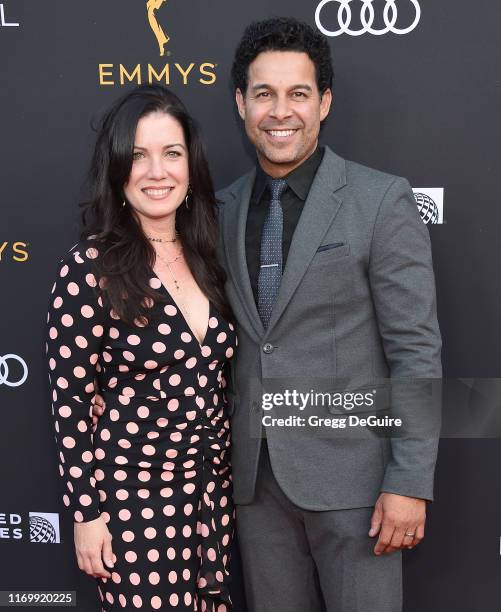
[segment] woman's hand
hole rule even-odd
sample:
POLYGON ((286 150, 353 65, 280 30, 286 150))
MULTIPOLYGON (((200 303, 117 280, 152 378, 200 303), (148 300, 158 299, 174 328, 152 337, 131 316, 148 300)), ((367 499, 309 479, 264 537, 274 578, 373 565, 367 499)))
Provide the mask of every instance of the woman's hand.
POLYGON ((79 568, 95 578, 111 578, 111 574, 105 568, 103 564, 103 559, 108 567, 113 568, 113 555, 111 543, 112 537, 103 518, 99 517, 91 521, 80 523, 74 523, 74 534, 76 555, 79 568))
POLYGON ((97 392, 92 399, 92 414, 93 432, 95 431, 99 418, 101 417, 105 409, 105 403, 103 397, 97 392))

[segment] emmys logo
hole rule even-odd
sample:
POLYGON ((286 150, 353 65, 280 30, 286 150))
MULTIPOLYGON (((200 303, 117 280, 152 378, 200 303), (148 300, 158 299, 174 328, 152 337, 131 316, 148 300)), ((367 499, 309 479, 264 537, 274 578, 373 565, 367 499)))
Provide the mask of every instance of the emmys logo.
POLYGON ((4 261, 7 259, 11 259, 16 262, 25 262, 29 259, 29 255, 27 250, 28 244, 24 242, 17 242, 9 243, 8 241, 0 242, 0 262, 4 261))
POLYGON ((21 25, 18 23, 12 22, 8 22, 6 16, 4 3, 0 3, 0 27, 18 27, 21 25))
POLYGON ((444 204, 444 188, 413 188, 414 195, 418 209, 422 219, 425 224, 443 224, 444 222, 443 216, 444 204))
MULTIPOLYGON (((174 62, 157 66, 150 63, 144 64, 138 63, 130 67, 122 64, 100 63, 98 67, 99 85, 104 86, 126 85, 132 83, 139 85, 146 83, 159 83, 170 85, 176 82, 181 83, 185 86, 189 85, 195 80, 200 84, 206 86, 213 85, 217 80, 216 72, 217 64, 213 62, 203 62, 199 64, 193 62, 187 63, 174 62)), ((170 56, 171 52, 164 49, 171 38, 164 31, 159 21, 159 10, 167 0, 145 0, 146 15, 148 24, 156 40, 160 57, 170 56)))
POLYGON ((157 40, 161 57, 163 57, 165 52, 165 46, 169 40, 169 36, 166 35, 157 20, 156 11, 164 4, 166 0, 147 0, 146 4, 148 21, 151 28, 157 40))

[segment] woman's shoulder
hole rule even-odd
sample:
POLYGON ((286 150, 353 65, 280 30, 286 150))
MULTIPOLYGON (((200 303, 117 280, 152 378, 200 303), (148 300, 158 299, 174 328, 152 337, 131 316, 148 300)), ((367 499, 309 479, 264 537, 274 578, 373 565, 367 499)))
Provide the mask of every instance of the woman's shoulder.
POLYGON ((51 309, 59 309, 64 301, 67 313, 80 312, 85 318, 90 311, 97 312, 97 307, 103 305, 100 289, 102 284, 98 268, 95 264, 99 256, 99 251, 103 249, 102 243, 91 238, 81 240, 70 248, 60 260, 58 266, 51 292, 51 309))
POLYGON ((97 239, 93 236, 81 240, 72 246, 65 254, 59 262, 59 272, 62 277, 69 273, 76 274, 86 274, 94 271, 97 260, 104 252, 105 248, 105 244, 97 239))
POLYGON ((104 242, 99 240, 94 236, 90 236, 90 237, 82 239, 71 247, 62 258, 60 262, 62 264, 66 263, 67 264, 75 262, 80 265, 93 262, 103 254, 106 246, 104 242))

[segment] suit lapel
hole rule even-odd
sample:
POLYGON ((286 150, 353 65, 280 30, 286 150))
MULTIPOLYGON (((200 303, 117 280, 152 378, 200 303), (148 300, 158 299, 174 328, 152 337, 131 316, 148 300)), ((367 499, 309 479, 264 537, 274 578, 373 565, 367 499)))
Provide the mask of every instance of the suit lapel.
POLYGON ((230 190, 230 194, 234 199, 229 206, 224 206, 224 220, 223 233, 226 261, 242 304, 255 336, 260 340, 264 333, 264 329, 257 310, 249 276, 246 258, 245 238, 247 218, 250 200, 255 178, 255 169, 243 177, 243 178, 234 189, 230 190))
POLYGON ((326 146, 323 159, 315 177, 292 240, 277 300, 274 306, 268 329, 270 331, 279 319, 304 275, 322 240, 333 221, 342 204, 342 200, 336 192, 346 185, 346 168, 344 160, 335 154, 326 146))

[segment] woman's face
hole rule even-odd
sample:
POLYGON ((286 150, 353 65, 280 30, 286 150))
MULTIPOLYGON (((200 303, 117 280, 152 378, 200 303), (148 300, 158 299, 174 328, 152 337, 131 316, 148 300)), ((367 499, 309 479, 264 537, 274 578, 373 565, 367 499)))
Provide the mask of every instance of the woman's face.
POLYGON ((123 189, 127 200, 139 218, 140 222, 162 221, 173 215, 185 198, 188 190, 189 178, 188 152, 182 127, 175 118, 162 112, 156 112, 139 119, 135 136, 132 170, 123 189))

